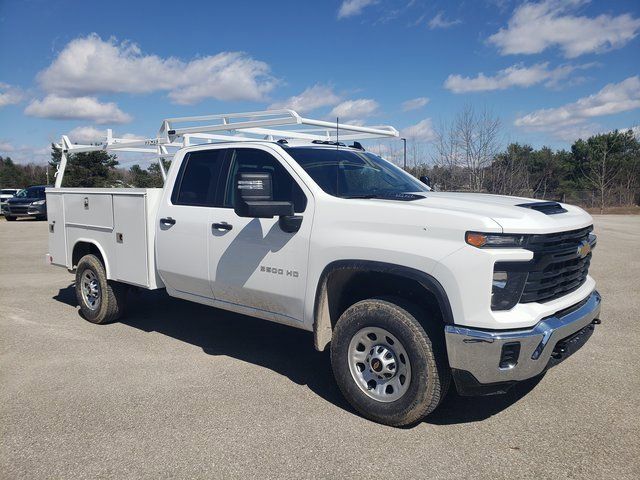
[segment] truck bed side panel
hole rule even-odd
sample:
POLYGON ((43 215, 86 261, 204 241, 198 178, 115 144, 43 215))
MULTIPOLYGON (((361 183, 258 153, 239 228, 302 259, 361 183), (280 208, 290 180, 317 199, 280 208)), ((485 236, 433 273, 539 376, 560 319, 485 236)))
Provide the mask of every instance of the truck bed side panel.
POLYGON ((96 246, 103 257, 109 279, 152 289, 164 287, 155 267, 155 245, 153 228, 162 189, 104 188, 61 188, 59 189, 47 189, 47 197, 51 210, 49 225, 55 222, 52 233, 50 229, 49 253, 52 263, 65 266, 70 269, 74 267, 73 251, 78 242, 85 242, 96 246))

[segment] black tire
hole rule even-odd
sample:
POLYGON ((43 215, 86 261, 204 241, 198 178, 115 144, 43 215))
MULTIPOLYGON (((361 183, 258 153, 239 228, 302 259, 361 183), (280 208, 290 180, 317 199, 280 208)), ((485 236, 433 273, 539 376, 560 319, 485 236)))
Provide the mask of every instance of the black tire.
POLYGON ((94 255, 89 254, 81 258, 77 266, 75 287, 76 295, 83 317, 92 323, 103 324, 114 322, 123 315, 125 309, 127 288, 124 285, 113 281, 107 280, 105 269, 101 261, 94 255), (85 274, 96 281, 96 290, 98 293, 92 297, 96 300, 93 306, 89 303, 88 296, 83 294, 83 278, 85 274))
POLYGON ((16 217, 14 216, 6 216, 5 214, 5 219, 8 221, 15 221, 16 219, 16 217))
POLYGON ((45 215, 40 215, 35 217, 35 219, 38 221, 42 221, 47 220, 47 216, 45 215))
POLYGON ((400 299, 388 298, 375 298, 361 301, 351 306, 341 315, 334 329, 331 345, 331 362, 335 378, 342 393, 348 402, 364 417, 383 424, 398 427, 414 424, 433 411, 438 406, 445 395, 450 382, 450 371, 447 363, 442 332, 438 331, 439 322, 434 321, 434 327, 427 333, 419 320, 424 318, 424 313, 417 307, 400 299), (410 381, 406 391, 396 400, 385 402, 372 398, 363 391, 352 374, 349 365, 349 345, 353 337, 365 327, 381 328, 389 332, 399 340, 407 354, 411 368, 410 381))

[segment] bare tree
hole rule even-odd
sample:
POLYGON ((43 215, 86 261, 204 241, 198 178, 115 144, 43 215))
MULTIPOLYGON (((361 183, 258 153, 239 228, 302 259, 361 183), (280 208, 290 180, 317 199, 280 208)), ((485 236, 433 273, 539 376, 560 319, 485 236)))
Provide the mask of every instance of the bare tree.
POLYGON ((441 122, 435 132, 433 164, 436 166, 441 174, 438 182, 443 190, 459 190, 463 188, 463 183, 461 179, 459 164, 461 155, 459 151, 459 143, 457 139, 454 122, 441 122))
POLYGON ((455 128, 457 140, 460 144, 460 150, 468 178, 470 188, 474 191, 481 191, 484 186, 486 169, 500 150, 498 139, 501 124, 499 119, 485 109, 478 113, 471 106, 467 106, 457 117, 455 128))
POLYGON ((478 112, 471 106, 466 106, 464 110, 457 114, 452 122, 443 124, 436 131, 435 147, 437 155, 433 162, 440 166, 446 166, 451 172, 452 179, 456 177, 455 172, 462 172, 465 178, 464 184, 456 186, 460 188, 475 191, 482 191, 485 187, 485 180, 487 169, 501 149, 501 123, 499 118, 495 116, 486 108, 478 112))
POLYGON ((600 134, 589 138, 586 142, 581 140, 577 141, 572 148, 575 156, 580 159, 580 167, 584 177, 598 192, 600 213, 603 214, 610 191, 618 179, 618 175, 622 168, 621 157, 625 157, 628 147, 633 144, 633 137, 631 133, 622 133, 615 131, 604 134, 600 134))

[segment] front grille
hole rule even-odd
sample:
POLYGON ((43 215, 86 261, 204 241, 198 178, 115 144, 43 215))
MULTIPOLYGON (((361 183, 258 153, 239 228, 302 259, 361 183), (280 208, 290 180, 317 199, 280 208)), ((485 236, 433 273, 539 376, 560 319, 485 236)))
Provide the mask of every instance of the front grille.
POLYGON ((591 248, 595 247, 595 237, 589 235, 594 227, 590 226, 582 229, 552 234, 534 235, 530 237, 526 248, 534 251, 534 259, 519 303, 551 301, 578 289, 586 280, 591 259, 591 253, 581 259, 578 250, 583 241, 590 242, 591 248))
POLYGON ((7 207, 10 214, 26 214, 28 211, 29 206, 15 205, 11 205, 7 207))

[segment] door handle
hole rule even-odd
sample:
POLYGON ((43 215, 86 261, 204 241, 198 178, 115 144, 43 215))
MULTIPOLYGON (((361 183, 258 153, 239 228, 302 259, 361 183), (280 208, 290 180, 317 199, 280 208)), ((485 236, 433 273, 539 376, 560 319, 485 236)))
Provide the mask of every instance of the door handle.
POLYGON ((176 221, 176 220, 171 217, 167 217, 165 218, 161 218, 160 221, 161 224, 166 226, 169 225, 175 225, 176 221))
POLYGON ((218 230, 224 230, 228 231, 232 230, 233 226, 232 225, 225 222, 220 222, 222 223, 214 223, 212 224, 212 228, 218 230))

